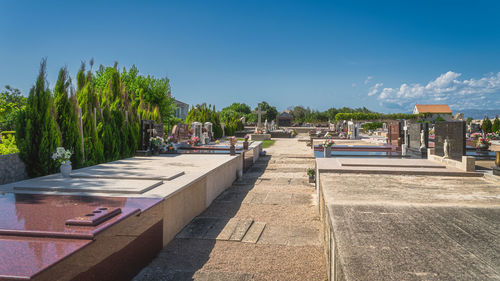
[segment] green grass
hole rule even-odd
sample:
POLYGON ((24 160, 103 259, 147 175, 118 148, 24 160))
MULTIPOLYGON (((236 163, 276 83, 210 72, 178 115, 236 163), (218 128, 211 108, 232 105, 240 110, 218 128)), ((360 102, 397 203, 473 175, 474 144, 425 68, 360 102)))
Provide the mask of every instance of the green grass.
MULTIPOLYGON (((263 148, 267 148, 273 145, 275 141, 276 140, 266 140, 262 141, 263 145, 262 143, 263 148)), ((242 141, 244 141, 244 138, 237 138, 237 140, 242 141)))
POLYGON ((274 144, 275 140, 265 140, 261 142, 263 143, 262 146, 264 148, 268 148, 274 144))

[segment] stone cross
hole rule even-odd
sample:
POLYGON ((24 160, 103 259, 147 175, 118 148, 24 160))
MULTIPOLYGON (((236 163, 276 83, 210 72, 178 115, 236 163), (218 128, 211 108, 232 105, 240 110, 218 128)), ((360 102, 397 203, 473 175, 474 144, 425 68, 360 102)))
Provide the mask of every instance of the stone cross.
POLYGON ((262 121, 261 123, 262 114, 266 114, 267 112, 268 111, 263 111, 262 112, 261 107, 262 106, 258 105, 258 110, 256 111, 251 112, 254 113, 258 115, 258 119, 257 128, 262 128, 262 121))

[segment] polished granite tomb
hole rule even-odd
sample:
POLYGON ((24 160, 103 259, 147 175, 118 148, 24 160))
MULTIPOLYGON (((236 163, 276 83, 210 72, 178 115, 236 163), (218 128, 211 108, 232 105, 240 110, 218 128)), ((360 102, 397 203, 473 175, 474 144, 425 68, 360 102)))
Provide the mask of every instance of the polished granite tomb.
POLYGON ((8 193, 0 195, 0 252, 0 280, 111 280, 133 275, 133 268, 141 264, 141 260, 149 261, 162 247, 162 221, 160 216, 151 216, 154 212, 146 213, 160 203, 163 199, 71 196, 62 196, 19 194, 8 193), (120 233, 132 227, 141 231, 130 232, 128 238, 119 237, 120 233), (118 264, 130 268, 119 273, 114 266, 106 268, 107 264, 118 264), (116 253, 122 253, 118 261, 116 253), (136 253, 130 256, 131 250, 136 253), (138 220, 139 215, 144 218, 138 220))

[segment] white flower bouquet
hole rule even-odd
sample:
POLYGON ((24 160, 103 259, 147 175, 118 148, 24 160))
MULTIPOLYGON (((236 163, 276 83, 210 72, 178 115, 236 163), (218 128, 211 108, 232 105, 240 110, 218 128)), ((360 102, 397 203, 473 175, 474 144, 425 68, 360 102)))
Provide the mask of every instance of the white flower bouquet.
POLYGON ((70 150, 67 150, 63 147, 57 147, 56 152, 52 154, 52 159, 62 164, 70 163, 70 160, 72 153, 70 150))

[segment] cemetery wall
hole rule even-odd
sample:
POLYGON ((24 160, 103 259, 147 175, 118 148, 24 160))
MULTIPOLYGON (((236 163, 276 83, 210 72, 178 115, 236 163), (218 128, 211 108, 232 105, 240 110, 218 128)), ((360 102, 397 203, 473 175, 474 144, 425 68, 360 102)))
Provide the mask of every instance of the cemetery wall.
POLYGON ((0 155, 0 185, 6 184, 26 179, 28 178, 25 165, 20 158, 18 153, 14 154, 0 155))

